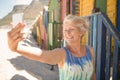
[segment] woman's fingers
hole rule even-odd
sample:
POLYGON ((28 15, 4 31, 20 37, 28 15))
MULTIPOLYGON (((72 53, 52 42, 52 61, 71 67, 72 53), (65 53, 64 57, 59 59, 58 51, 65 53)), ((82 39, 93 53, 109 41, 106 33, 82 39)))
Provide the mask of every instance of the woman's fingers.
POLYGON ((12 37, 13 40, 17 40, 19 38, 23 38, 24 33, 19 33, 19 34, 12 37))
POLYGON ((17 48, 19 41, 23 40, 24 39, 23 35, 25 34, 23 33, 18 34, 20 35, 16 35, 12 37, 8 34, 8 44, 9 48, 13 51, 16 51, 17 49, 17 48))
POLYGON ((18 33, 20 33, 23 28, 24 28, 25 24, 21 23, 20 22, 17 26, 10 31, 11 36, 13 36, 17 34, 18 33))
POLYGON ((14 29, 14 30, 18 29, 16 30, 20 30, 24 28, 25 24, 26 23, 18 23, 14 29))
MULTIPOLYGON (((17 24, 14 28, 11 28, 13 29, 9 31, 10 33, 17 32, 21 30, 22 30, 25 25, 22 23, 17 24)), ((13 26, 12 23, 11 25, 13 26)))
POLYGON ((21 23, 20 22, 17 26, 10 31, 8 33, 8 44, 9 48, 13 51, 16 51, 17 50, 18 42, 24 39, 23 37, 24 33, 21 33, 21 30, 24 28, 25 24, 21 23))
POLYGON ((15 39, 19 36, 23 34, 22 32, 21 34, 22 29, 24 28, 25 24, 21 23, 20 22, 17 26, 10 31, 8 33, 8 38, 12 38, 15 39))
POLYGON ((23 32, 22 34, 21 31, 25 25, 20 23, 21 24, 19 24, 14 28, 10 31, 8 33, 8 38, 15 40, 17 38, 21 36, 22 36, 23 32))

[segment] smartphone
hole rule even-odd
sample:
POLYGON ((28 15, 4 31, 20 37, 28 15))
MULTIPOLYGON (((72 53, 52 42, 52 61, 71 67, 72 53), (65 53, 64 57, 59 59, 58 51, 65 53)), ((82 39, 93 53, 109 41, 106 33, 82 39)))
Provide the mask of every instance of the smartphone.
POLYGON ((23 22, 23 13, 16 13, 12 15, 12 23, 14 27, 19 23, 23 22))

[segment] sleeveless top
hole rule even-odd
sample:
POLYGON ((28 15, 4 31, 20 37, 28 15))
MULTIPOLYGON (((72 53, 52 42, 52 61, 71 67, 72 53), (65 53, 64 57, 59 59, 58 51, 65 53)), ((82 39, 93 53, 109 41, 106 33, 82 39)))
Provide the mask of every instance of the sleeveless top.
POLYGON ((82 57, 76 57, 70 53, 70 51, 68 49, 64 47, 64 48, 66 52, 66 59, 64 64, 62 68, 59 68, 59 74, 60 80, 92 80, 93 72, 93 70, 92 57, 88 46, 86 46, 86 55, 82 57))

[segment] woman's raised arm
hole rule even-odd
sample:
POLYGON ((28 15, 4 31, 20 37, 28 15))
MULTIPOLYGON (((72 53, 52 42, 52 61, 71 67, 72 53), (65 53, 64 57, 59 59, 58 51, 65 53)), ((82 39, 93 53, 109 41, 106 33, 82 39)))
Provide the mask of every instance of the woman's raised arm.
POLYGON ((22 33, 22 29, 24 28, 25 24, 23 23, 19 23, 17 26, 8 32, 8 45, 11 50, 20 54, 28 58, 38 61, 54 65, 54 64, 58 64, 65 56, 65 52, 63 48, 57 48, 53 50, 41 50, 40 48, 32 47, 25 46, 21 45, 17 45, 20 43, 18 42, 24 39, 23 35, 24 37, 24 33, 22 33))

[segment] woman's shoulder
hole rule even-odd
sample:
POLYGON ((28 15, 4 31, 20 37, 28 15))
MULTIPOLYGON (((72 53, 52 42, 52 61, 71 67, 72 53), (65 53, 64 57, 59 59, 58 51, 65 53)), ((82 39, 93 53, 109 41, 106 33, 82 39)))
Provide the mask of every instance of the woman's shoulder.
POLYGON ((65 47, 61 48, 56 48, 52 50, 57 51, 64 51, 62 52, 66 51, 64 49, 65 47))
POLYGON ((65 49, 63 48, 56 48, 52 50, 49 50, 55 53, 61 54, 65 54, 65 49))

